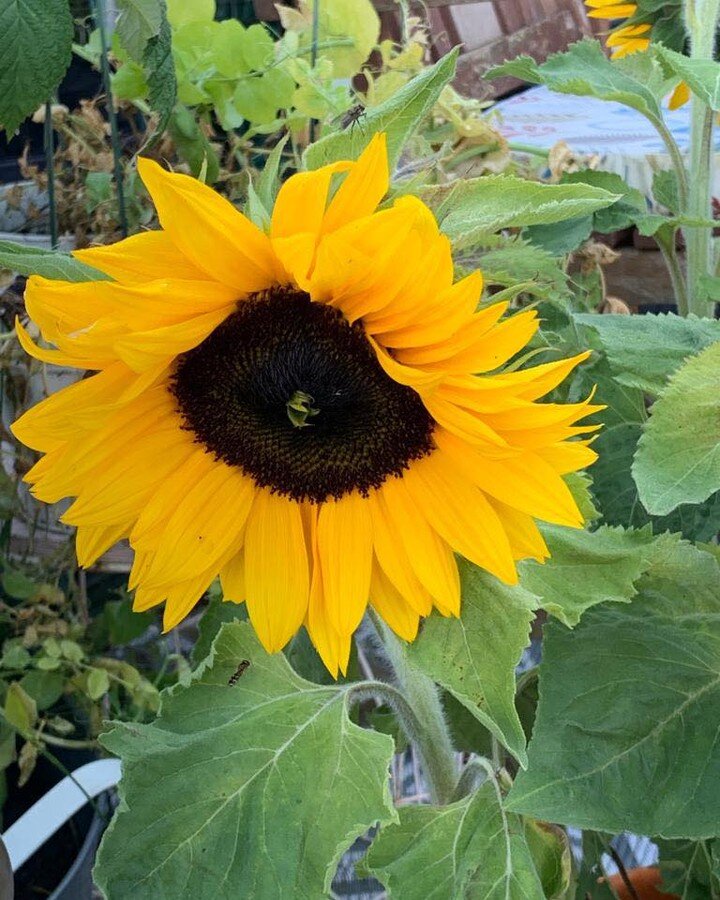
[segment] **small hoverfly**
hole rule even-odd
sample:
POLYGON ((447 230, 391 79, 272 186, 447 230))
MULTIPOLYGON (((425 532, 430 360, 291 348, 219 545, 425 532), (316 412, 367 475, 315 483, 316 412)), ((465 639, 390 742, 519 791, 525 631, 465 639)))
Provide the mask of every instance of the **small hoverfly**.
POLYGON ((231 677, 228 682, 228 686, 234 686, 242 676, 247 669, 250 665, 250 661, 244 658, 239 664, 236 671, 231 677))

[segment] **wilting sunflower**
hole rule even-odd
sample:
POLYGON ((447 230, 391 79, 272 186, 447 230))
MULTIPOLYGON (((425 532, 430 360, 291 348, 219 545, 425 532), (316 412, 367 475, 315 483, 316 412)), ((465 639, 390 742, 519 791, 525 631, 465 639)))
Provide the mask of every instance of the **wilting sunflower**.
POLYGON ((340 162, 289 178, 279 192, 267 235, 203 183, 140 159, 140 173, 153 198, 163 230, 139 234, 108 247, 78 251, 75 256, 115 279, 77 284, 31 277, 26 290, 27 311, 53 349, 38 347, 18 322, 18 336, 29 354, 47 362, 97 371, 27 411, 13 426, 18 438, 44 455, 27 476, 36 497, 49 502, 75 497, 62 520, 77 527, 77 559, 87 567, 119 539, 128 538, 135 554, 130 580, 137 611, 165 603, 164 626, 170 629, 185 617, 219 573, 225 599, 246 603, 251 622, 268 652, 280 650, 303 623, 331 673, 346 669, 351 636, 369 601, 399 635, 410 641, 433 606, 446 616, 460 613, 457 552, 509 584, 516 581, 516 559, 545 559, 549 552, 533 518, 579 527, 583 519, 561 475, 592 464, 596 454, 578 436, 594 428, 574 424, 598 408, 586 402, 565 405, 535 402, 555 387, 587 354, 503 374, 498 368, 524 347, 539 325, 534 311, 504 317, 506 302, 477 309, 483 281, 478 271, 454 283, 451 249, 426 205, 407 196, 376 212, 389 186, 385 138, 377 134, 357 162, 340 162))
MULTIPOLYGON (((660 26, 666 45, 673 47, 677 41, 677 28, 672 29, 672 39, 668 40, 668 21, 682 16, 681 8, 673 15, 673 11, 677 4, 670 3, 659 6, 655 4, 647 11, 638 8, 638 4, 621 0, 584 0, 590 18, 606 19, 614 21, 625 20, 612 29, 605 45, 611 49, 612 57, 618 59, 635 52, 645 52, 650 46, 654 30, 660 26)), ((670 96, 668 103, 669 109, 677 109, 689 101, 691 92, 686 82, 680 82, 670 96)))

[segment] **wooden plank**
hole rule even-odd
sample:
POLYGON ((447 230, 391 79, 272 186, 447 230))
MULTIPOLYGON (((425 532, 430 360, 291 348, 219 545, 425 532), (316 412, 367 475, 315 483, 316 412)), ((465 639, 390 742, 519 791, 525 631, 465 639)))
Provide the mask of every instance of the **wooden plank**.
POLYGON ((513 78, 503 78, 488 82, 483 80, 485 72, 490 68, 524 53, 530 53, 537 61, 543 61, 551 54, 565 49, 571 43, 581 37, 581 32, 571 10, 567 9, 542 22, 530 25, 480 48, 461 55, 459 59, 455 87, 466 95, 485 99, 489 96, 501 97, 521 86, 523 82, 513 78))

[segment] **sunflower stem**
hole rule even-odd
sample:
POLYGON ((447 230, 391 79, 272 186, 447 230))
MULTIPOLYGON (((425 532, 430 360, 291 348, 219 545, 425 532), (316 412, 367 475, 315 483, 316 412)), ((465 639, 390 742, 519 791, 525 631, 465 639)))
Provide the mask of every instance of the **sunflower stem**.
POLYGON ((412 716, 405 715, 404 707, 398 706, 395 711, 408 738, 415 746, 421 758, 432 801, 441 805, 451 802, 459 779, 454 752, 436 684, 409 661, 404 644, 397 638, 380 617, 370 610, 370 616, 393 669, 398 688, 412 712, 412 716))
MULTIPOLYGON (((715 114, 699 97, 693 95, 692 104, 690 146, 690 171, 692 175, 686 212, 692 218, 711 219, 713 140, 713 130, 715 114)), ((712 233, 709 227, 700 226, 685 228, 687 268, 688 312, 700 316, 709 316, 709 306, 701 285, 703 278, 712 274, 712 233)), ((690 37, 691 58, 701 60, 712 60, 714 56, 716 27, 720 16, 720 0, 686 0, 685 7, 686 24, 690 37)))

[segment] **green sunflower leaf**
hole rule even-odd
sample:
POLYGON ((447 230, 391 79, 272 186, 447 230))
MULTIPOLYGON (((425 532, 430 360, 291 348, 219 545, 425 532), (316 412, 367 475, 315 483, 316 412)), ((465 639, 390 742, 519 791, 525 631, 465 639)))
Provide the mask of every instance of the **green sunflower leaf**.
POLYGON ((529 767, 518 775, 505 806, 512 811, 567 825, 615 833, 626 830, 653 836, 699 839, 718 834, 717 811, 720 805, 720 745, 717 741, 717 712, 720 706, 720 565, 714 556, 680 540, 668 540, 638 584, 638 597, 630 604, 608 604, 588 611, 574 631, 552 621, 545 629, 544 659, 540 669, 540 700, 533 735, 528 749, 529 767))
POLYGON ((159 33, 163 17, 163 6, 161 0, 118 0, 117 6, 119 13, 116 25, 116 31, 122 45, 136 61, 142 61, 143 53, 148 41, 159 33))
POLYGON ((318 898, 328 891, 340 854, 371 825, 396 820, 389 793, 388 768, 393 751, 392 738, 358 728, 348 719, 349 688, 311 684, 294 674, 282 654, 267 655, 246 623, 225 624, 215 641, 213 656, 197 670, 189 686, 173 689, 164 696, 161 714, 153 725, 119 724, 102 738, 103 745, 123 759, 122 805, 102 842, 95 881, 114 900, 134 900, 187 897, 210 900, 228 896, 273 900, 279 897, 318 898), (249 662, 234 685, 227 684, 245 660, 249 662))
MULTIPOLYGON (((647 417, 643 393, 639 389, 622 384, 611 372, 607 359, 601 358, 594 365, 582 367, 576 379, 581 396, 585 396, 593 387, 597 387, 596 401, 608 407, 591 418, 604 424, 593 445, 599 457, 592 467, 592 492, 605 524, 639 528, 651 522, 656 535, 665 531, 677 532, 696 541, 709 541, 720 529, 720 494, 715 495, 702 504, 682 504, 669 515, 660 517, 649 515, 640 501, 631 470, 632 460, 647 417)), ((646 318, 647 317, 593 316, 592 319, 646 318)))
POLYGON ((24 119, 51 97, 67 70, 72 53, 73 23, 67 0, 45 0, 41 4, 30 0, 16 0, 0 5, 0 126, 10 138, 24 119))
POLYGON ((598 334, 616 379, 622 384, 640 389, 654 396, 659 395, 664 389, 669 378, 688 357, 692 356, 720 339, 720 320, 691 317, 683 318, 672 314, 631 316, 581 314, 574 317, 581 324, 591 326, 598 334))
POLYGON ((567 51, 552 55, 542 64, 535 64, 527 57, 520 57, 493 68, 485 76, 490 78, 510 76, 545 85, 553 91, 581 96, 591 96, 601 100, 619 102, 640 112, 654 123, 662 123, 660 100, 672 84, 665 76, 661 64, 649 54, 634 54, 622 60, 609 60, 597 40, 585 39, 570 46, 567 51))
POLYGON ((420 191, 420 196, 433 210, 444 233, 449 236, 457 250, 470 246, 488 234, 506 228, 550 224, 589 215, 616 202, 620 196, 598 187, 582 184, 553 185, 534 182, 508 175, 491 175, 445 185, 431 186, 420 191))
POLYGON ((651 415, 639 442, 632 470, 641 501, 648 511, 655 514, 667 514, 683 503, 700 503, 720 489, 720 378, 720 342, 716 342, 686 362, 671 378, 667 388, 652 407, 651 415))
POLYGON ((690 87, 691 91, 713 110, 720 110, 720 63, 709 59, 692 59, 659 44, 654 46, 655 53, 690 87))
POLYGON ((360 120, 346 129, 329 134, 309 146, 306 150, 303 157, 306 168, 311 170, 338 160, 357 158, 376 132, 385 132, 387 136, 389 166, 392 173, 404 145, 433 107, 443 88, 454 76, 458 51, 454 50, 441 58, 436 64, 425 69, 385 101, 366 111, 360 120))
POLYGON ((526 762, 525 737, 515 706, 515 669, 529 640, 530 624, 538 603, 537 598, 521 587, 508 587, 492 576, 465 562, 459 562, 463 605, 461 619, 445 618, 435 615, 426 620, 418 639, 406 649, 410 661, 454 696, 513 753, 523 766, 526 762))
POLYGON ((524 561, 518 565, 522 587, 540 597, 541 607, 571 628, 575 626, 588 608, 607 601, 629 602, 636 593, 635 583, 650 565, 654 554, 652 531, 648 529, 634 531, 604 526, 592 532, 557 526, 544 526, 542 530, 552 557, 542 565, 532 561, 524 561))
MULTIPOLYGON (((445 807, 407 806, 401 809, 399 824, 384 827, 374 842, 367 857, 367 869, 386 885, 390 896, 399 900, 445 900, 449 898, 471 898, 475 900, 544 900, 546 895, 520 819, 503 811, 501 797, 494 783, 486 782, 472 795, 445 807)), ((547 867, 546 848, 542 848, 542 865, 547 867)))
POLYGON ((83 263, 64 253, 32 247, 8 241, 0 240, 0 268, 5 268, 25 276, 37 274, 46 278, 77 282, 100 280, 109 280, 108 276, 96 269, 83 263))
POLYGON ((173 111, 177 97, 177 85, 175 69, 172 53, 172 42, 170 25, 165 13, 165 4, 162 2, 161 21, 158 32, 147 41, 143 54, 143 65, 148 86, 148 100, 152 109, 160 115, 151 143, 155 142, 165 131, 173 111))

